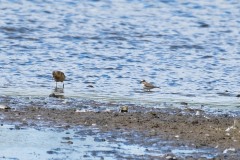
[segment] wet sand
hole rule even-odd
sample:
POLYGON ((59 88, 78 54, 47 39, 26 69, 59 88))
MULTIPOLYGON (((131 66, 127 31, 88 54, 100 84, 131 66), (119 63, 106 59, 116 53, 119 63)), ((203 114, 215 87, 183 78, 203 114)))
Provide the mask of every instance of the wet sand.
POLYGON ((164 109, 148 108, 136 106, 128 106, 128 112, 123 113, 119 111, 119 106, 114 110, 93 111, 74 109, 59 109, 29 106, 19 109, 1 109, 0 112, 2 118, 0 122, 3 124, 16 124, 20 127, 37 127, 35 126, 55 127, 70 128, 79 126, 83 126, 87 127, 92 126, 99 128, 101 132, 108 132, 110 131, 119 138, 126 138, 131 144, 136 142, 143 146, 151 146, 156 142, 153 140, 162 139, 160 140, 170 141, 173 147, 188 146, 198 149, 214 149, 214 154, 209 157, 204 156, 200 153, 193 156, 189 155, 185 157, 170 154, 162 157, 147 157, 150 159, 154 158, 159 159, 173 158, 180 159, 238 159, 240 152, 240 124, 238 124, 240 121, 239 117, 233 117, 226 114, 222 115, 212 115, 207 113, 200 109, 193 109, 186 107, 180 108, 164 109), (131 134, 125 134, 128 133, 134 133, 139 134, 138 139, 131 134))

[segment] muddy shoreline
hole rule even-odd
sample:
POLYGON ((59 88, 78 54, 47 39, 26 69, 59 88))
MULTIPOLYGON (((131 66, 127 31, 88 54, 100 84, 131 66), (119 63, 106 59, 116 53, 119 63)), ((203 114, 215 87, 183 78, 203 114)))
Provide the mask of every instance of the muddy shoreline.
MULTIPOLYGON (((127 113, 120 113, 119 110, 92 111, 75 109, 60 109, 41 107, 28 106, 26 107, 16 109, 1 109, 0 112, 2 118, 0 122, 2 125, 7 124, 17 124, 17 126, 31 127, 38 126, 53 127, 60 126, 64 128, 68 128, 80 126, 87 126, 85 127, 93 126, 99 128, 103 132, 112 131, 118 133, 130 133, 132 132, 141 133, 141 145, 146 145, 150 146, 154 144, 149 140, 159 138, 163 140, 174 142, 173 145, 178 146, 190 146, 197 149, 206 148, 212 148, 216 152, 214 157, 210 157, 210 159, 238 159, 240 152, 240 126, 239 124, 240 118, 227 115, 213 115, 205 113, 204 110, 187 108, 181 109, 177 108, 167 109, 146 108, 137 106, 130 106, 127 113)), ((120 134, 117 136, 124 138, 128 138, 128 140, 134 142, 134 137, 131 136, 127 137, 126 134, 120 134)), ((188 159, 201 158, 209 159, 209 157, 202 157, 200 153, 197 157, 184 157, 188 159)), ((176 157, 177 159, 181 159, 181 157, 176 157)))

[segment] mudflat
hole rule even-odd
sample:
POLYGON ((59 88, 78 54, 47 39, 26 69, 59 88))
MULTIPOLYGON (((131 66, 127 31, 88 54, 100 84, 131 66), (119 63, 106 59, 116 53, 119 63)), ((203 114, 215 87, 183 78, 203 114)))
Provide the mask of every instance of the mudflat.
MULTIPOLYGON (((120 112, 118 109, 114 110, 108 110, 96 111, 73 109, 59 109, 53 108, 28 106, 16 109, 0 109, 1 118, 1 124, 17 124, 21 126, 29 127, 43 125, 49 127, 61 126, 67 128, 82 126, 94 126, 98 128, 103 132, 111 131, 116 133, 131 132, 142 133, 138 140, 133 136, 126 136, 126 134, 118 134, 118 137, 126 138, 131 142, 142 140, 139 142, 142 146, 147 145, 152 145, 153 141, 149 140, 160 138, 161 140, 170 141, 173 146, 189 146, 193 148, 199 149, 203 148, 214 149, 214 156, 208 157, 202 157, 201 152, 196 156, 177 157, 177 154, 166 158, 186 159, 238 159, 240 152, 240 118, 231 116, 227 114, 214 115, 206 113, 204 110, 198 109, 192 109, 187 107, 181 108, 160 109, 154 108, 148 108, 136 106, 128 106, 128 112, 120 112)), ((167 159, 164 157, 157 157, 160 159, 167 159)))

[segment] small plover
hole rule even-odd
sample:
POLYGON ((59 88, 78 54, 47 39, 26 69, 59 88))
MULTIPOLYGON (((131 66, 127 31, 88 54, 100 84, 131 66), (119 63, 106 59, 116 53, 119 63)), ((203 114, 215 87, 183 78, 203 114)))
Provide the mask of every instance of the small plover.
POLYGON ((57 82, 62 82, 63 84, 63 89, 64 87, 64 82, 63 82, 65 79, 66 78, 64 73, 60 71, 53 71, 52 74, 53 77, 56 82, 56 89, 57 87, 57 82))
POLYGON ((143 80, 139 83, 143 84, 143 89, 144 89, 148 91, 150 91, 152 89, 157 88, 161 88, 153 85, 154 84, 149 83, 144 80, 143 80))

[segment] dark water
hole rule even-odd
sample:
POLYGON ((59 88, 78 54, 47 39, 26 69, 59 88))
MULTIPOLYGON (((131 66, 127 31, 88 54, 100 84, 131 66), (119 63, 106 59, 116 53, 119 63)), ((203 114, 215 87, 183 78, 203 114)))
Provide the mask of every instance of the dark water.
POLYGON ((103 0, 87 0, 79 1, 67 0, 59 1, 35 0, 31 1, 23 0, 0 0, 0 69, 1 73, 0 80, 0 89, 1 95, 40 96, 48 96, 51 92, 55 85, 51 76, 53 70, 63 70, 68 78, 65 84, 65 96, 89 99, 95 99, 111 101, 119 100, 147 104, 152 103, 157 104, 172 103, 185 101, 195 104, 203 103, 212 106, 234 107, 238 106, 240 99, 235 96, 239 93, 240 65, 240 22, 239 18, 240 12, 240 3, 236 0, 195 1, 159 0, 121 0, 117 1, 103 0), (139 83, 143 78, 161 87, 161 89, 148 93, 144 93, 139 83), (86 87, 91 85, 95 88, 86 87))

